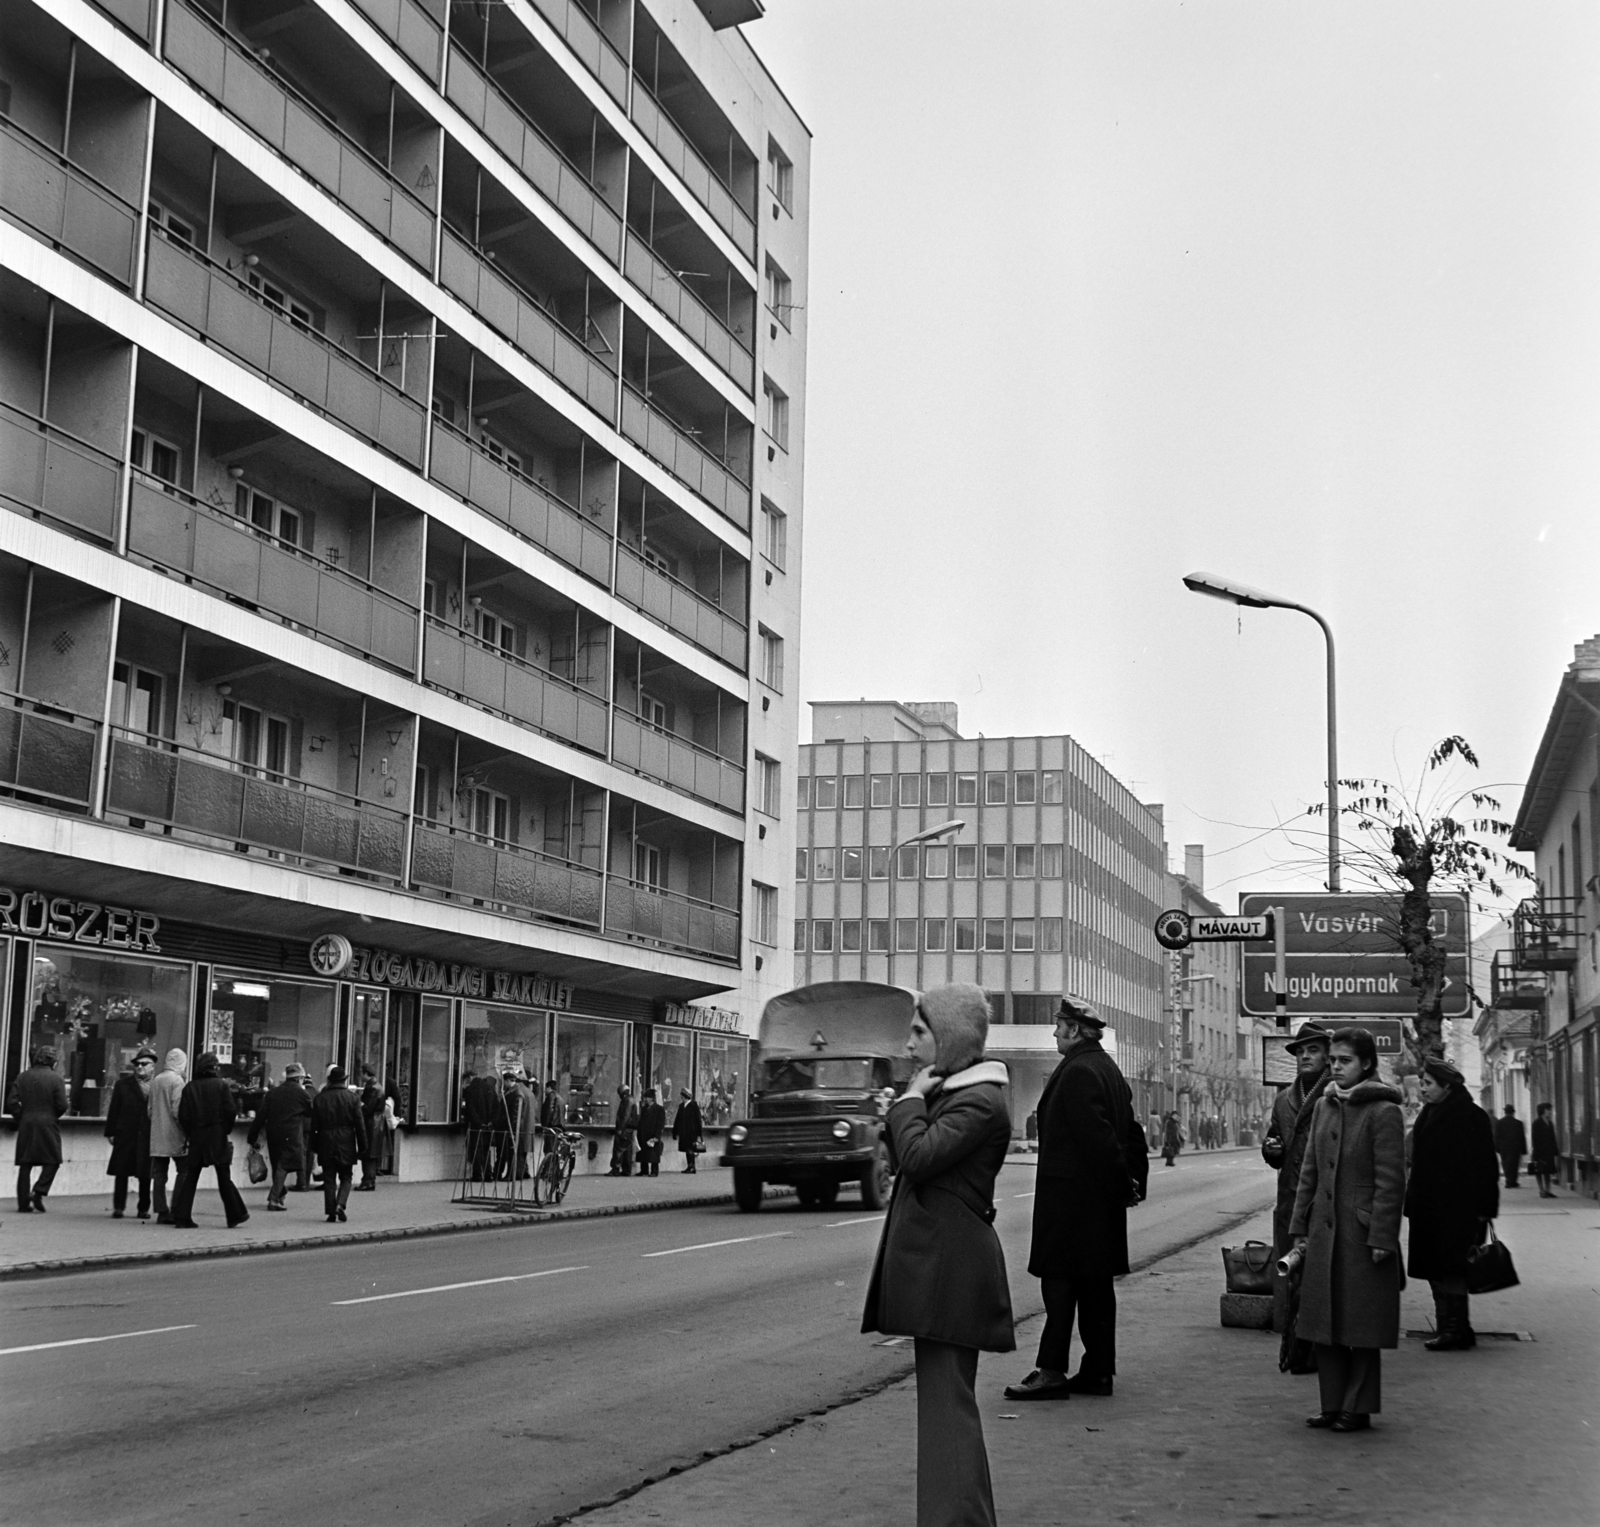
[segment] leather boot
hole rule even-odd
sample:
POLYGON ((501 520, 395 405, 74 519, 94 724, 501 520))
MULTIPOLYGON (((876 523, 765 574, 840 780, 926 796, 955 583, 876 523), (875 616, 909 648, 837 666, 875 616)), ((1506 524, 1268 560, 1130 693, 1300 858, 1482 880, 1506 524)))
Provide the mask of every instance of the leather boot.
POLYGON ((1467 1305, 1466 1296, 1444 1295, 1435 1297, 1435 1314, 1437 1333, 1433 1338, 1424 1342, 1425 1349, 1433 1352, 1465 1350, 1475 1345, 1475 1339, 1466 1325, 1464 1311, 1458 1307, 1467 1305))
POLYGON ((1465 1348, 1471 1349, 1477 1347, 1476 1334, 1470 1322, 1470 1296, 1466 1295, 1453 1296, 1457 1315, 1457 1332, 1465 1348))

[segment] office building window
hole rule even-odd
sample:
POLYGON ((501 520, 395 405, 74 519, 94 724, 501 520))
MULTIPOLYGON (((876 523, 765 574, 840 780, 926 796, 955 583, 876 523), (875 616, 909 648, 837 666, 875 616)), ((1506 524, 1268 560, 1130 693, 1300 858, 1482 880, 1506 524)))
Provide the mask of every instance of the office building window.
POLYGON ((1063 918, 1058 917, 1046 917, 1039 919, 1039 950, 1045 953, 1062 953, 1063 918))
POLYGON ((802 919, 794 919, 794 951, 799 952, 804 952, 807 946, 807 933, 808 923, 802 919))
POLYGON ((924 925, 924 947, 929 952, 943 952, 947 946, 947 922, 943 919, 926 919, 924 925))
POLYGON ((864 802, 864 778, 860 775, 844 776, 844 797, 843 804, 846 809, 862 809, 864 802))
POLYGON ((985 773, 985 805, 1004 805, 1007 799, 1007 775, 999 770, 985 773))
POLYGON ((755 757, 756 771, 756 808, 767 815, 777 817, 781 815, 781 768, 778 761, 757 753, 755 757))
POLYGON ((931 879, 943 879, 949 876, 949 846, 939 844, 929 844, 924 851, 924 877, 931 879))
POLYGON ((1249 1036, 1241 1033, 1236 1035, 1236 1060, 1240 1062, 1249 1061, 1249 1036))
POLYGON ((1007 848, 1004 844, 984 846, 984 877, 1002 879, 1006 877, 1007 848))
POLYGON ((862 877, 862 849, 846 847, 840 850, 840 879, 859 881, 862 877))
POLYGON ((816 778, 814 784, 814 803, 817 810, 834 810, 837 803, 837 779, 831 776, 816 778))
POLYGON ((867 924, 868 940, 868 952, 877 953, 889 953, 889 923, 887 919, 870 919, 867 924))
POLYGON ((820 920, 812 922, 811 935, 813 952, 821 953, 832 952, 834 939, 833 922, 826 920, 820 920))
POLYGON ((983 919, 983 948, 985 952, 1004 952, 1006 947, 1005 931, 1006 933, 1005 919, 1001 918, 983 919))
POLYGON ((1063 844, 1042 844, 1039 850, 1040 877, 1047 879, 1058 879, 1062 877, 1063 844))
POLYGON ((1035 879, 1036 869, 1037 851, 1035 846, 1018 844, 1013 848, 1013 874, 1016 879, 1035 879))
POLYGON ((1013 786, 1013 799, 1017 805, 1034 804, 1037 799, 1037 777, 1035 771, 1019 771, 1014 775, 1013 786))
POLYGON ((870 777, 870 803, 874 808, 892 806, 892 776, 885 774, 875 774, 870 777))
POLYGON ((977 777, 975 773, 959 773, 955 776, 956 786, 956 802, 957 806, 977 804, 977 777))
POLYGON ((768 378, 763 378, 763 387, 765 403, 764 420, 765 432, 778 448, 787 452, 789 436, 789 397, 768 378))
POLYGON ((976 845, 959 845, 955 845, 955 879, 976 879, 976 845))
POLYGON ((786 567, 787 516, 764 497, 761 501, 762 525, 762 550, 767 560, 781 571, 786 567))
POLYGON ((787 213, 793 214, 793 163, 779 147, 774 139, 769 137, 767 152, 767 190, 787 213))
POLYGON ((811 850, 812 858, 812 878, 816 881, 831 881, 835 878, 836 866, 836 850, 831 847, 816 847, 811 850))
POLYGON ((954 919, 954 948, 956 952, 971 952, 976 950, 976 923, 974 919, 966 918, 954 919))
POLYGON ((918 919, 913 918, 900 918, 895 920, 895 947, 897 952, 915 952, 917 948, 918 919))
POLYGON ((862 927, 860 919, 847 919, 840 922, 840 949, 844 952, 861 952, 862 927))
POLYGON ((791 328, 791 315, 794 304, 792 298, 792 281, 769 255, 765 261, 765 291, 766 305, 776 319, 786 329, 791 328))
POLYGON ((807 849, 799 847, 796 851, 796 862, 795 877, 797 881, 806 881, 809 877, 809 854, 807 849))
POLYGON ((777 942, 777 889, 757 882, 752 882, 753 941, 774 947, 777 942))
POLYGON ((1041 779, 1041 799, 1044 804, 1061 804, 1063 799, 1063 781, 1062 770, 1044 770, 1041 779))
POLYGON ((812 781, 810 776, 802 776, 797 779, 797 805, 800 810, 809 810, 812 805, 812 781))
POLYGON ((898 779, 898 796, 900 805, 914 807, 920 804, 922 778, 920 774, 902 773, 898 779))
POLYGON ((914 844, 901 847, 897 852, 896 878, 902 880, 914 880, 918 878, 919 860, 919 845, 914 844))
POLYGON ((885 846, 868 848, 868 875, 871 880, 888 879, 890 849, 885 846))
POLYGON ((949 804, 949 793, 950 779, 947 774, 928 775, 926 781, 926 803, 930 806, 945 806, 949 804))
POLYGON ((1012 921, 1012 951, 1017 952, 1033 952, 1035 948, 1036 930, 1034 919, 1020 918, 1012 921))
POLYGON ((770 688, 781 693, 784 679, 784 646, 782 638, 762 625, 759 629, 761 648, 761 681, 770 688))

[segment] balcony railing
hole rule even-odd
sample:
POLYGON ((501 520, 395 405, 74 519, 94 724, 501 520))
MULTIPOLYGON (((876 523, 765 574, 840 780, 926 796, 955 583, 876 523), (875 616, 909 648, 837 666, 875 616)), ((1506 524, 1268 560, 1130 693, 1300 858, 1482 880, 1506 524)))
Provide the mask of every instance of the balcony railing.
POLYGON ((148 45, 153 40, 153 17, 155 0, 95 0, 100 8, 127 28, 148 45))
POLYGON ((532 0, 533 6, 566 41, 577 56, 619 104, 627 107, 628 67, 626 59, 599 27, 591 15, 572 0, 532 0))
POLYGON ((738 960, 740 941, 740 913, 678 893, 652 887, 612 875, 606 885, 606 933, 626 937, 642 942, 731 961, 738 960))
POLYGON ((622 219, 600 196, 587 179, 501 89, 459 46, 452 43, 445 95, 562 214, 614 264, 621 260, 622 219))
POLYGON ((706 307, 689 287, 660 259, 638 235, 629 229, 626 240, 625 275, 721 369, 747 394, 754 394, 754 359, 749 344, 706 307))
POLYGON ((132 483, 128 540, 129 552, 277 617, 411 674, 414 670, 418 612, 393 595, 305 550, 289 547, 237 516, 141 474, 132 483))
POLYGON ((124 287, 132 287, 138 209, 86 171, 32 135, 8 117, 0 116, 0 184, 5 187, 3 204, 6 215, 79 258, 124 287))
POLYGON ((630 116, 637 127, 658 151, 667 164, 749 261, 754 262, 756 251, 755 222, 723 180, 652 95, 641 79, 634 77, 630 116))
POLYGON ((602 585, 609 585, 612 537, 548 489, 486 451, 454 427, 435 417, 429 475, 441 486, 602 585))
POLYGON ((414 827, 411 881, 417 886, 494 910, 508 910, 520 915, 552 919, 591 928, 599 928, 603 880, 598 870, 507 843, 496 842, 450 827, 418 819, 414 827))
POLYGON ((248 45, 222 28, 217 22, 180 0, 167 6, 163 50, 166 60, 425 272, 432 272, 434 214, 429 205, 395 179, 383 165, 339 128, 330 116, 251 52, 248 45))
POLYGON ((615 594, 654 620, 743 673, 747 665, 748 635, 746 626, 704 596, 644 561, 639 554, 626 545, 618 544, 615 594))
POLYGON ((108 543, 115 539, 121 468, 115 457, 23 410, 0 401, 0 498, 34 516, 57 522, 108 543))
POLYGON ((244 281, 189 246, 151 228, 144 295, 149 303, 201 334, 304 401, 415 468, 422 465, 425 414, 424 406, 331 340, 258 294, 244 281))
POLYGON ((673 733, 662 731, 618 710, 613 721, 612 758, 618 765, 737 814, 743 811, 745 775, 744 767, 673 733))
POLYGON ((95 764, 100 723, 42 700, 0 689, 0 793, 36 800, 67 808, 86 809, 92 804, 95 764))
POLYGON ((446 7, 442 0, 351 0, 355 7, 432 83, 437 85, 442 64, 442 41, 446 7))
POLYGON ((1541 895, 1522 900, 1513 912, 1513 949, 1516 967, 1525 971, 1571 971, 1576 967, 1581 926, 1581 900, 1573 897, 1549 897, 1541 895))
POLYGON ((751 496, 748 484, 717 457, 693 439, 665 414, 651 406, 633 386, 624 383, 622 392, 621 433, 724 516, 748 532, 751 519, 751 496))
POLYGON ((1544 974, 1518 968, 1514 951, 1501 948, 1493 954, 1490 968, 1491 1006, 1502 1009, 1522 1009, 1543 1010, 1547 995, 1544 974))
POLYGON ((400 811, 169 742, 118 729, 113 736, 107 810, 114 814, 163 824, 235 848, 260 849, 318 871, 352 871, 400 883, 403 877, 406 814, 400 811))
POLYGON ((539 367, 598 413, 610 425, 616 421, 617 373, 549 315, 540 304, 457 233, 446 226, 442 240, 440 282, 539 367))
POLYGON ((424 636, 424 679, 427 684, 531 728, 604 757, 606 745, 607 706, 604 700, 559 677, 467 635, 431 615, 426 620, 424 636))

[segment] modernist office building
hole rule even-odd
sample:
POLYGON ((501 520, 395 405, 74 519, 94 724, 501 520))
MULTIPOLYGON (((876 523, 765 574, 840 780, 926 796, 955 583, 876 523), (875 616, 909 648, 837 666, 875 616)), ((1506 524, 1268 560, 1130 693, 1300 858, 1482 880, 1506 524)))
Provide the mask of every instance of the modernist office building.
POLYGON ((1064 991, 1075 991, 1095 1001, 1111 1023, 1116 1053, 1142 1111, 1158 1092, 1166 972, 1153 929, 1166 879, 1161 812, 1141 803, 1070 736, 962 738, 954 704, 812 703, 814 741, 801 749, 794 942, 798 982, 867 978, 921 988, 952 981, 973 982, 989 991, 994 1024, 1034 1026, 1032 1032, 992 1036, 992 1046, 1012 1063, 1019 1126, 1055 1056, 1048 1034, 1064 991), (934 842, 906 845, 907 838, 946 821, 961 821, 961 830, 934 842))
POLYGON ((106 1091, 138 1043, 218 1051, 246 1101, 289 1062, 375 1064, 402 1094, 404 1176, 448 1173, 462 1078, 514 1059, 562 1086, 573 1125, 605 1132, 621 1080, 695 1081, 713 1124, 744 1107, 746 1032, 764 996, 791 983, 786 928, 793 815, 781 809, 798 732, 794 693, 805 351, 808 133, 739 31, 760 0, 101 0, 0 0, 0 949, 6 1083, 36 1043, 53 1049, 72 1093, 66 1181, 100 1188, 106 1091))

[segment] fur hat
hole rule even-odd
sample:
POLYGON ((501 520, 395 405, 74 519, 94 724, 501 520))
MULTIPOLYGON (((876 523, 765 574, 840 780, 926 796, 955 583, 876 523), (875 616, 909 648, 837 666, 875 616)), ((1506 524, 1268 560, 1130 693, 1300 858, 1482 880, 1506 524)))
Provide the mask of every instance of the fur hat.
POLYGON ((921 996, 918 1009, 936 1039, 935 1068, 939 1074, 948 1076, 968 1068, 983 1058, 989 1019, 989 999, 982 988, 969 984, 953 984, 932 989, 921 996))

